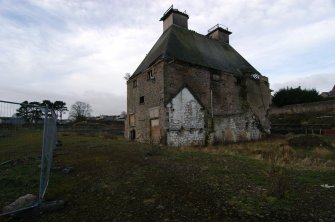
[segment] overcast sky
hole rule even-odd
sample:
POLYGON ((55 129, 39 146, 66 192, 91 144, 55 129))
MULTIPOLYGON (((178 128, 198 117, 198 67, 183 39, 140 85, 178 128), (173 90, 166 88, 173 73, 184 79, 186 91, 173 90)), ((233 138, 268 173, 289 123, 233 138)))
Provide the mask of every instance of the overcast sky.
MULTIPOLYGON (((162 24, 159 20, 163 14, 173 3, 172 1, 160 1, 144 0, 140 1, 108 0, 104 1, 64 0, 0 0, 0 100, 6 100, 20 102, 24 101, 61 100, 66 102, 69 107, 76 101, 83 101, 92 105, 95 115, 105 114, 106 115, 117 114, 126 109, 126 84, 123 77, 126 72, 132 74, 162 33, 162 24)), ((300 86, 304 88, 315 88, 319 91, 330 91, 335 83, 335 0, 283 0, 279 1, 261 0, 227 0, 223 1, 211 0, 189 0, 175 2, 174 7, 189 14, 189 28, 201 34, 207 34, 208 29, 219 23, 228 27, 233 33, 230 37, 230 44, 262 74, 269 77, 270 87, 274 90, 287 86, 300 86)))

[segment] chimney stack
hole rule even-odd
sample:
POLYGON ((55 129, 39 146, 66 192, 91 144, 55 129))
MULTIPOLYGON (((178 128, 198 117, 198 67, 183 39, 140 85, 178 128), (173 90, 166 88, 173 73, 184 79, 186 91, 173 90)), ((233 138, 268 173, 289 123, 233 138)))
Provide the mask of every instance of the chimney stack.
POLYGON ((188 29, 188 20, 189 16, 186 14, 186 10, 185 12, 181 12, 177 10, 179 9, 174 9, 172 5, 163 15, 160 21, 163 21, 163 32, 165 32, 172 24, 177 25, 184 28, 188 29))
POLYGON ((228 28, 222 25, 218 24, 216 25, 210 29, 208 31, 207 37, 220 41, 224 42, 228 44, 229 44, 229 35, 233 33, 229 31, 228 32, 228 28))

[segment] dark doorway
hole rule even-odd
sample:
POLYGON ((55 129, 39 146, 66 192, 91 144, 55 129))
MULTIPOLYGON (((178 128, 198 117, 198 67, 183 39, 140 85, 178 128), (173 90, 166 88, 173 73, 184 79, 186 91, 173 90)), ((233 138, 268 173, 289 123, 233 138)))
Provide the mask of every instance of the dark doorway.
POLYGON ((128 138, 132 141, 135 141, 136 137, 136 133, 135 129, 131 129, 133 130, 130 130, 130 134, 129 137, 131 138, 128 138))

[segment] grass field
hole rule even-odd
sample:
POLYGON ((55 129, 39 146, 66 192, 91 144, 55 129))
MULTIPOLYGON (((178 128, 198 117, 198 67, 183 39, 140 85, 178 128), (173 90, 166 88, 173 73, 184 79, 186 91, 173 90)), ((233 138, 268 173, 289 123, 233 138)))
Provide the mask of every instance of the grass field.
MULTIPOLYGON (((262 141, 203 148, 186 147, 180 148, 171 148, 128 142, 119 137, 102 134, 83 134, 62 132, 58 135, 64 146, 55 152, 53 169, 74 168, 68 175, 59 170, 53 170, 46 196, 47 200, 65 200, 65 207, 61 210, 32 217, 4 218, 4 220, 23 221, 174 221, 335 221, 335 188, 326 189, 319 185, 326 184, 335 185, 335 150, 331 147, 313 147, 306 149, 302 147, 292 147, 288 145, 288 137, 273 138, 262 141)), ((0 166, 0 207, 8 204, 28 192, 37 193, 35 189, 38 185, 39 143, 39 132, 23 132, 15 137, 0 141, 0 163, 14 157, 11 163, 0 166), (28 139, 30 145, 24 145, 28 139)), ((326 139, 334 146, 334 139, 326 139)))

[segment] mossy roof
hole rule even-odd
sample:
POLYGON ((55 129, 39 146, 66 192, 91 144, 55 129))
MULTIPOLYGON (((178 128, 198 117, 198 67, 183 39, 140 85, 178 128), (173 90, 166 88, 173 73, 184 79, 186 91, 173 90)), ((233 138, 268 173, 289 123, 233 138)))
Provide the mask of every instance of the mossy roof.
POLYGON ((174 25, 173 25, 163 33, 144 59, 133 74, 132 77, 133 77, 150 67, 153 63, 159 59, 173 59, 209 68, 228 72, 238 74, 245 72, 256 73, 260 73, 252 66, 229 44, 209 38, 208 37, 187 29, 174 25))

